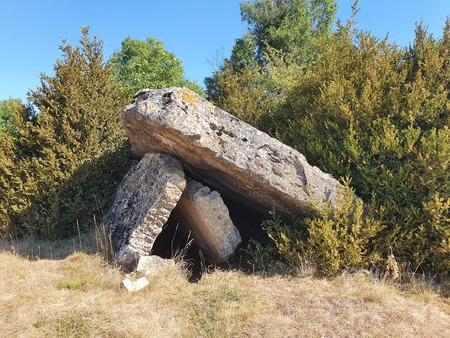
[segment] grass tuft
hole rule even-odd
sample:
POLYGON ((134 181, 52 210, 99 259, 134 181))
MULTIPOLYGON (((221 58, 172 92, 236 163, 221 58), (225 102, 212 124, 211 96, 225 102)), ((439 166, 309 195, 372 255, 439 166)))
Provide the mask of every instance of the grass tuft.
POLYGON ((61 337, 76 338, 89 337, 98 325, 95 322, 91 313, 87 312, 79 312, 77 313, 70 312, 66 313, 63 313, 54 318, 47 318, 39 320, 33 324, 33 327, 37 329, 39 333, 49 335, 47 336, 61 337))

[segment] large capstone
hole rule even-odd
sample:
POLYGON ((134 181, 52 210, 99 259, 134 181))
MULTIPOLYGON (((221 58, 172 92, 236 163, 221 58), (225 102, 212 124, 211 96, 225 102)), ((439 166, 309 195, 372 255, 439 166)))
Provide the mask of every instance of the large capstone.
POLYGON ((339 184, 333 177, 310 165, 302 154, 213 105, 187 88, 170 88, 154 90, 144 90, 137 93, 131 104, 127 106, 123 113, 123 123, 132 145, 132 150, 137 157, 143 157, 146 153, 155 151, 170 154, 179 160, 188 175, 203 182, 229 199, 266 213, 274 209, 282 216, 290 217, 312 212, 311 202, 334 202, 339 184))
POLYGON ((126 174, 117 192, 115 200, 106 218, 106 228, 111 237, 112 246, 115 253, 115 261, 126 270, 132 270, 139 260, 139 256, 146 256, 150 255, 153 243, 178 202, 186 185, 185 176, 180 163, 176 159, 169 155, 158 153, 148 153, 126 174))
POLYGON ((241 242, 241 237, 238 230, 234 225, 230 217, 228 208, 217 191, 211 191, 211 189, 192 179, 188 179, 186 188, 183 193, 181 198, 173 212, 173 218, 195 243, 206 255, 211 260, 217 263, 225 262, 234 252, 237 247, 241 242))

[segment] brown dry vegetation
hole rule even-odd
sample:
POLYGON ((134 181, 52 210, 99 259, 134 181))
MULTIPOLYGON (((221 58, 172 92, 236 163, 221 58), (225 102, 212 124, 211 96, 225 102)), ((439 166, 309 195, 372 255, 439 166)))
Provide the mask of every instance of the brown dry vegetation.
POLYGON ((189 283, 185 270, 179 265, 151 279, 149 287, 136 293, 129 293, 120 285, 124 275, 118 270, 106 264, 100 255, 70 251, 77 250, 96 251, 96 245, 92 238, 86 237, 63 242, 52 243, 53 249, 44 243, 24 245, 13 244, 15 250, 31 253, 39 249, 43 256, 52 255, 53 259, 28 259, 17 253, 11 253, 11 242, 5 245, 0 253, 0 321, 2 337, 272 337, 320 336, 325 337, 446 337, 450 331, 450 303, 447 299, 425 286, 402 291, 396 286, 383 281, 373 281, 363 274, 345 274, 332 280, 315 278, 308 274, 302 277, 248 275, 238 271, 215 271, 204 274, 199 283, 189 283))

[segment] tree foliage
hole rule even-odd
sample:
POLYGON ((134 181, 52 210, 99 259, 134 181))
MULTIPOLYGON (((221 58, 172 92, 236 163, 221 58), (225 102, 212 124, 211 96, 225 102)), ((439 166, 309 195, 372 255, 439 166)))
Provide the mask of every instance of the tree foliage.
POLYGON ((19 99, 8 98, 10 99, 0 101, 0 134, 7 135, 11 136, 11 132, 12 132, 11 128, 13 127, 12 121, 12 117, 15 111, 22 109, 23 107, 22 101, 19 99))
MULTIPOLYGON (((12 222, 11 217, 16 211, 26 207, 26 203, 20 194, 15 193, 22 189, 22 181, 18 171, 15 166, 20 162, 21 152, 16 145, 19 136, 20 130, 18 126, 15 122, 24 119, 28 121, 30 120, 29 110, 18 100, 9 99, 1 102, 1 107, 3 122, 2 128, 0 134, 0 233, 6 232, 10 231, 12 222)), ((21 174, 27 174, 24 170, 21 174)))
POLYGON ((269 128, 266 121, 278 101, 282 85, 273 78, 270 69, 276 66, 292 64, 307 67, 314 58, 314 41, 320 37, 326 37, 330 34, 337 6, 335 0, 254 0, 241 3, 241 16, 243 21, 247 22, 248 28, 247 34, 236 40, 232 50, 230 59, 225 61, 213 75, 205 80, 208 98, 217 105, 242 119, 263 129, 269 128))
POLYGON ((144 41, 133 39, 127 36, 122 43, 122 48, 113 55, 109 61, 112 69, 112 74, 113 78, 120 88, 122 92, 126 97, 130 97, 140 90, 147 88, 162 88, 174 86, 180 87, 185 86, 201 94, 202 90, 198 84, 185 79, 181 61, 172 53, 165 50, 163 43, 155 38, 148 38, 144 41))
POLYGON ((125 103, 119 99, 117 87, 111 80, 111 70, 103 60, 103 43, 95 37, 91 40, 89 36, 88 28, 82 28, 82 35, 79 46, 72 46, 63 40, 61 45, 62 59, 56 61, 54 68, 55 76, 41 75, 41 86, 29 93, 29 100, 34 108, 17 109, 12 115, 15 137, 2 145, 2 163, 1 182, 3 188, 0 194, 2 205, 1 215, 2 229, 17 233, 33 233, 46 238, 66 236, 89 226, 95 216, 99 219, 113 198, 115 187, 128 165, 125 136, 121 128, 120 110, 125 103))
POLYGON ((336 0, 260 0, 252 1, 246 0, 241 5, 241 17, 249 26, 257 46, 257 53, 259 61, 264 64, 271 49, 283 52, 286 55, 296 55, 298 63, 308 63, 308 59, 314 54, 312 50, 314 39, 320 36, 325 36, 332 32, 331 30, 337 8, 336 0))

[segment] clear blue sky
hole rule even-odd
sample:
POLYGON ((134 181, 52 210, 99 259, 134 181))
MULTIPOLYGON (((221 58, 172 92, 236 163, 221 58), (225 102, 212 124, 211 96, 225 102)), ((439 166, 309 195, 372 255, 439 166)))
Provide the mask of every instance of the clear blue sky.
MULTIPOLYGON (((61 54, 58 48, 60 44, 60 36, 72 44, 76 44, 80 36, 80 26, 90 26, 90 33, 104 40, 105 59, 120 47, 121 41, 127 36, 143 40, 148 36, 157 38, 163 42, 167 50, 174 53, 183 63, 186 76, 203 84, 203 79, 212 73, 214 61, 217 57, 228 57, 235 39, 245 33, 246 27, 241 21, 239 5, 242 0, 173 0, 169 1, 153 0, 135 2, 108 0, 69 0, 0 0, 0 100, 10 97, 26 99, 27 90, 36 88, 39 84, 39 73, 53 74, 53 64, 61 54)), ((389 40, 407 47, 414 37, 415 22, 423 18, 424 23, 429 26, 429 31, 437 37, 441 37, 446 16, 450 16, 450 0, 359 0, 360 11, 357 18, 359 28, 371 31, 376 36, 383 38, 389 31, 389 40)), ((338 0, 339 6, 338 17, 345 21, 350 17, 352 0, 338 0)))

